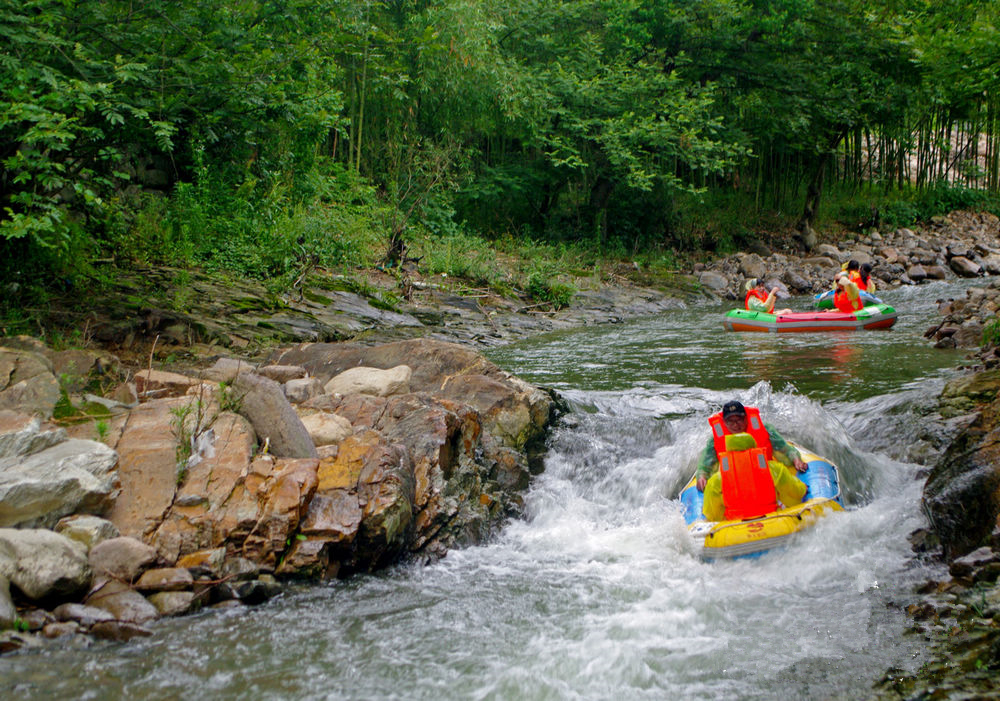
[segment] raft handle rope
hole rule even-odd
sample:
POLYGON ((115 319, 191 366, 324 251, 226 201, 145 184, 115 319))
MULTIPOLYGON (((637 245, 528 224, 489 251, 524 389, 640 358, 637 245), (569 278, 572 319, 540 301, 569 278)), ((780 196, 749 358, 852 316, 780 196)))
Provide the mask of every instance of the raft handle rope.
POLYGON ((710 538, 725 529, 744 525, 749 522, 765 522, 777 519, 782 519, 794 517, 800 521, 802 520, 802 514, 808 511, 811 513, 813 506, 824 505, 835 500, 831 498, 825 498, 821 500, 810 500, 809 505, 805 508, 801 509, 795 513, 775 514, 740 521, 716 526, 705 537, 710 538))

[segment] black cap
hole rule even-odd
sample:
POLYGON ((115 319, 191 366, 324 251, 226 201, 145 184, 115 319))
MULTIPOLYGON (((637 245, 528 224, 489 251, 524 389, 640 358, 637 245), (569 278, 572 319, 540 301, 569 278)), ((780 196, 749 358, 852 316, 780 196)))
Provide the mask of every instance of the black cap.
POLYGON ((725 403, 722 409, 722 418, 725 419, 731 415, 738 414, 745 415, 746 413, 744 406, 738 401, 733 400, 725 403))

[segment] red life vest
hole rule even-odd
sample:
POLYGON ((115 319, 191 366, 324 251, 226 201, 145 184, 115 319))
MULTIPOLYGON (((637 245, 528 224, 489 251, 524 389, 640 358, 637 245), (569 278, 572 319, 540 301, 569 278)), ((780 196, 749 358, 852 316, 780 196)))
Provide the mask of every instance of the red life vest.
POLYGON ((763 448, 758 447, 748 450, 727 452, 720 456, 720 471, 722 494, 725 509, 723 517, 727 520, 738 520, 753 519, 777 510, 778 506, 776 490, 763 448))
POLYGON ((868 285, 866 280, 863 280, 860 276, 854 280, 860 291, 868 291, 868 285))
MULTIPOLYGON (((747 418, 747 425, 745 432, 751 435, 756 442, 757 447, 765 451, 765 456, 768 461, 773 458, 773 450, 768 432, 760 418, 759 411, 756 407, 745 407, 747 418)), ((721 412, 711 415, 708 420, 712 429, 714 448, 721 462, 721 456, 726 453, 725 436, 731 434, 722 418, 721 412)))
POLYGON ((852 313, 863 308, 864 304, 860 297, 856 300, 852 301, 841 287, 835 292, 834 299, 834 305, 839 311, 847 313, 852 313))
POLYGON ((749 291, 745 297, 745 309, 750 310, 750 306, 749 301, 751 297, 755 297, 761 301, 766 302, 769 295, 755 288, 749 291))

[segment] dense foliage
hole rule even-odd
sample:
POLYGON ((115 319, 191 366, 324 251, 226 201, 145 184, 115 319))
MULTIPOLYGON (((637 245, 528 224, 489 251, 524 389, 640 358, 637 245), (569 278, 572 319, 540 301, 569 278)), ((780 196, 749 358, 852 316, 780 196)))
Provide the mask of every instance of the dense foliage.
MULTIPOLYGON (((442 251, 475 250, 481 238, 530 245, 565 242, 631 254, 729 245, 768 213, 792 213, 802 226, 812 226, 831 187, 839 194, 846 217, 904 225, 950 200, 993 207, 1000 184, 997 9, 995 0, 896 0, 879 4, 850 0, 248 0, 238 2, 0 0, 0 276, 11 282, 41 272, 71 283, 95 262, 199 264, 287 282, 309 264, 336 265, 398 261, 418 247, 441 267, 442 251)), ((489 263, 463 257, 466 274, 489 279, 489 263)))

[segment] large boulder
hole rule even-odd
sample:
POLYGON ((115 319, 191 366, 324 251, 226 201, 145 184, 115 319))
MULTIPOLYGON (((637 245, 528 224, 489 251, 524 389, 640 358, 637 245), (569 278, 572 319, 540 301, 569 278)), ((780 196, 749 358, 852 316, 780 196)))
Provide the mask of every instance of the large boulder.
POLYGON ((729 283, 728 279, 723 275, 714 271, 705 271, 698 274, 698 282, 705 287, 715 292, 722 292, 728 287, 729 283))
MULTIPOLYGON (((18 347, 5 346, 0 348, 0 409, 7 409, 29 414, 33 414, 45 419, 52 418, 55 407, 61 396, 59 384, 54 373, 52 364, 43 354, 44 346, 36 342, 30 344, 31 338, 27 340, 18 347)), ((5 339, 7 345, 18 339, 5 339)))
POLYGON ((71 599, 83 594, 89 587, 93 577, 83 545, 46 529, 20 529, 0 528, 0 577, 5 577, 28 599, 39 602, 71 599))
POLYGON ((376 396, 386 396, 409 393, 409 382, 413 370, 407 365, 401 365, 390 369, 382 370, 377 368, 363 367, 350 368, 340 373, 327 382, 324 387, 325 392, 331 394, 368 394, 376 396))
POLYGON ((485 375, 477 374, 467 374, 447 378, 437 396, 456 402, 462 402, 479 412, 486 432, 497 438, 505 444, 518 449, 524 449, 532 441, 541 435, 549 419, 551 400, 545 393, 515 378, 510 378, 503 382, 485 375))
POLYGON ((954 273, 962 277, 976 277, 982 274, 982 267, 963 255, 956 255, 949 260, 949 266, 954 273))
POLYGON ((148 539, 168 562, 175 562, 180 556, 225 545, 232 552, 244 551, 248 557, 272 566, 285 548, 287 539, 292 536, 311 495, 315 489, 317 460, 312 458, 299 459, 279 458, 269 455, 254 457, 254 432, 243 417, 232 414, 222 414, 213 428, 216 439, 213 453, 191 467, 177 491, 174 501, 162 515, 160 523, 148 539))
POLYGON ((336 414, 322 411, 316 411, 302 415, 301 419, 314 443, 318 447, 338 444, 354 431, 350 421, 336 414))
POLYGON ((233 389, 238 399, 240 413, 248 419, 262 442, 267 442, 270 452, 279 457, 302 458, 318 458, 316 449, 307 431, 278 383, 263 376, 251 373, 245 373, 237 376, 233 382, 233 389))
POLYGON ((62 517, 79 512, 102 514, 110 509, 119 487, 117 469, 118 457, 112 449, 102 443, 78 439, 67 439, 63 429, 43 428, 39 419, 3 410, 0 414, 0 526, 51 527, 62 517))
POLYGON ((124 536, 106 540, 94 546, 89 552, 88 560, 97 578, 108 578, 128 582, 134 581, 142 571, 156 562, 157 558, 156 550, 143 542, 131 537, 124 536))
POLYGON ((103 582, 90 592, 85 601, 87 606, 103 610, 109 613, 114 617, 115 621, 138 624, 154 620, 160 616, 159 610, 143 596, 125 583, 118 580, 110 579, 103 582))
POLYGON ((975 411, 975 418, 957 435, 930 474, 924 487, 923 504, 932 528, 939 538, 949 558, 963 555, 977 548, 987 540, 1000 515, 1000 400, 996 399, 1000 383, 1000 375, 995 371, 988 372, 963 378, 947 387, 942 397, 942 414, 945 406, 951 407, 952 415, 958 410, 975 411))
POLYGON ((175 428, 179 413, 183 413, 192 400, 186 396, 142 403, 130 412, 127 419, 112 433, 116 438, 112 442, 119 455, 119 474, 122 490, 109 515, 109 519, 123 535, 142 539, 154 531, 173 502, 180 473, 178 462, 179 443, 175 428))
POLYGON ((95 516, 83 514, 79 514, 63 518, 56 524, 54 531, 83 544, 88 552, 98 543, 121 536, 119 530, 108 520, 95 516))
MULTIPOLYGON (((482 415, 471 407, 456 401, 420 393, 386 398, 357 395, 327 400, 325 408, 350 421, 357 433, 374 429, 392 443, 405 446, 412 466, 415 486, 413 508, 415 514, 411 551, 441 553, 454 546, 480 542, 501 520, 520 509, 518 493, 527 486, 530 476, 527 455, 504 444, 502 436, 489 435, 484 430, 482 415)), ((346 441, 339 446, 344 450, 346 441)))
MULTIPOLYGON (((521 450, 543 433, 552 413, 553 403, 549 395, 502 370, 479 354, 454 344, 426 339, 418 339, 369 347, 351 344, 306 344, 278 353, 273 361, 305 366, 313 376, 332 377, 351 367, 362 366, 389 369, 405 364, 413 368, 409 383, 411 392, 422 392, 472 406, 482 414, 487 434, 496 431, 501 441, 521 450)), ((310 401, 305 404, 323 408, 324 404, 310 401)))
POLYGON ((412 465, 404 447, 387 441, 376 431, 369 430, 352 435, 342 442, 337 457, 320 462, 317 488, 299 529, 302 539, 297 538, 280 572, 287 574, 322 574, 332 557, 346 568, 341 573, 359 570, 368 571, 390 562, 406 549, 412 527, 414 482, 412 465))

